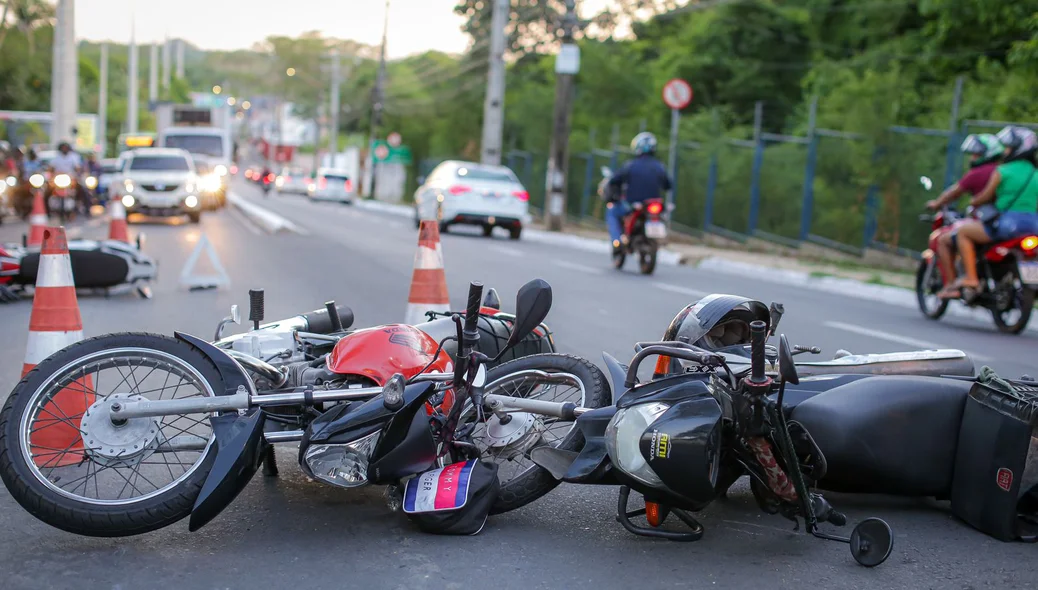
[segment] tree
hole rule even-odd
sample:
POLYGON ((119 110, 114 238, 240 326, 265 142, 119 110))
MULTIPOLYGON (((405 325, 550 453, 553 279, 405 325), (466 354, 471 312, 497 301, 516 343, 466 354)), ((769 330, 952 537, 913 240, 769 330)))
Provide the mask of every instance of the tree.
POLYGON ((12 26, 22 32, 28 42, 29 54, 34 55, 36 50, 35 37, 31 32, 40 26, 51 23, 55 12, 53 6, 44 0, 7 0, 3 5, 3 11, 0 15, 0 46, 2 46, 7 35, 12 26))

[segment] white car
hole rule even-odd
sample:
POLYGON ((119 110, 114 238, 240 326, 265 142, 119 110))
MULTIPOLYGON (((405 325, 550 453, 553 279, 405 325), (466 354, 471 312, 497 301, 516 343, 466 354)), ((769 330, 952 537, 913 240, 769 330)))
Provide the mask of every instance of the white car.
POLYGON ((151 216, 172 216, 187 215, 193 224, 200 222, 202 182, 197 174, 191 154, 181 149, 159 148, 144 148, 131 151, 127 157, 118 180, 111 188, 113 198, 119 198, 128 213, 139 213, 151 216))
POLYGON ((285 167, 276 178, 275 185, 279 193, 286 194, 307 194, 309 184, 312 182, 307 173, 304 169, 297 167, 285 167))
POLYGON ((307 188, 307 193, 312 200, 327 200, 341 202, 345 204, 351 204, 356 195, 353 180, 347 172, 333 169, 319 168, 315 177, 310 182, 307 188))
POLYGON ((445 231, 452 225, 472 225, 481 226, 485 236, 490 236, 494 227, 501 227, 509 231, 511 239, 519 239, 524 225, 530 222, 529 207, 529 193, 510 169, 504 166, 494 166, 451 160, 439 164, 417 190, 414 197, 416 226, 423 220, 439 220, 441 231, 445 231))

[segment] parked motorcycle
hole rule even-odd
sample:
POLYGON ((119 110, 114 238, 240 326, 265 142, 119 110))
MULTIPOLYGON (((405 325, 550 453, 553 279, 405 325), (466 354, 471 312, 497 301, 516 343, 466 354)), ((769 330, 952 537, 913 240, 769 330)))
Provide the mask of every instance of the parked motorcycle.
MULTIPOLYGON (((656 266, 658 250, 667 237, 667 227, 664 220, 664 203, 662 199, 654 199, 649 201, 630 204, 631 209, 625 217, 623 222, 624 236, 619 249, 614 249, 613 264, 616 269, 622 269, 628 255, 637 255, 639 263, 639 269, 642 274, 652 274, 656 266)), ((599 195, 607 201, 612 201, 614 206, 626 206, 625 202, 619 199, 619 195, 610 194, 615 191, 608 183, 614 173, 607 167, 601 167, 602 178, 598 188, 599 195)))
MULTIPOLYGON (((1023 236, 1000 242, 977 246, 977 275, 981 282, 978 290, 963 290, 961 301, 967 306, 988 309, 999 331, 1011 334, 1019 334, 1026 328, 1033 310, 1038 282, 1038 236, 1023 236)), ((916 294, 920 309, 925 316, 935 320, 941 318, 949 306, 949 300, 939 298, 936 294, 956 277, 943 277, 937 259, 938 241, 942 236, 955 230, 956 224, 969 218, 970 210, 963 214, 948 206, 933 215, 925 214, 920 216, 920 220, 932 223, 928 247, 923 253, 916 275, 916 294)), ((922 177, 921 182, 925 188, 933 185, 930 179, 922 177)), ((956 263, 957 272, 962 272, 961 262, 956 263)))
POLYGON ((588 362, 559 354, 531 354, 499 365, 533 343, 554 349, 549 332, 542 322, 550 307, 551 291, 546 282, 534 280, 518 292, 515 317, 480 307, 483 286, 473 284, 464 318, 458 314, 416 326, 388 325, 346 333, 354 318, 351 310, 328 303, 324 309, 262 326, 262 292, 250 292, 251 332, 222 338, 223 328, 240 320, 236 310, 220 324, 213 344, 178 331, 174 338, 142 333, 112 334, 81 341, 42 361, 12 392, 0 416, 0 476, 15 499, 40 520, 67 531, 92 536, 127 536, 161 528, 190 515, 190 530, 195 531, 224 510, 262 465, 269 476, 278 473, 272 444, 300 443, 299 465, 311 478, 344 488, 391 484, 461 456, 490 458, 516 467, 510 476, 502 467, 498 511, 528 504, 558 483, 523 456, 526 450, 539 443, 578 451, 583 441, 569 420, 547 421, 532 413, 484 419, 481 400, 536 395, 530 403, 550 403, 541 396, 568 387, 573 397, 566 407, 597 407, 608 403, 609 393, 599 370, 588 362), (501 326, 511 327, 503 341, 499 338, 501 326))

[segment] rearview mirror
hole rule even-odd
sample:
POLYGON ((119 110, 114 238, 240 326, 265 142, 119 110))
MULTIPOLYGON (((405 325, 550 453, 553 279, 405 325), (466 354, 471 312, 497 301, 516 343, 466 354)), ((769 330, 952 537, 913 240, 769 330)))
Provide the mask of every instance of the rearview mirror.
POLYGON ((542 323, 550 310, 552 303, 552 290, 550 285, 542 279, 535 279, 524 285, 518 292, 516 298, 516 315, 512 331, 506 343, 499 356, 520 342, 542 323))
POLYGON ((222 339, 225 326, 231 323, 238 324, 240 325, 241 321, 240 311, 238 305, 231 305, 231 314, 219 323, 215 333, 214 341, 218 341, 222 339))
POLYGON ((933 181, 929 177, 925 176, 921 176, 919 180, 924 189, 928 191, 932 189, 933 181))
POLYGON ((792 351, 784 334, 780 336, 778 356, 779 366, 779 375, 783 381, 795 385, 799 383, 799 379, 793 358, 792 351))

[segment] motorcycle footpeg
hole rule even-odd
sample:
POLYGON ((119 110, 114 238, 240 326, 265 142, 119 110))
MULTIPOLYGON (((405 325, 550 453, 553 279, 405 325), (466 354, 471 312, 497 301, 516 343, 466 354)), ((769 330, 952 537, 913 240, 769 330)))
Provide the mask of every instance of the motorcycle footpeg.
POLYGON ((616 520, 629 532, 636 535, 664 539, 679 542, 690 542, 700 540, 705 532, 703 526, 685 511, 671 508, 670 513, 674 514, 686 525, 693 530, 689 532, 683 532, 667 530, 637 525, 631 522, 630 517, 645 515, 646 510, 642 509, 629 512, 627 508, 630 492, 630 488, 626 486, 621 486, 619 494, 616 520))

